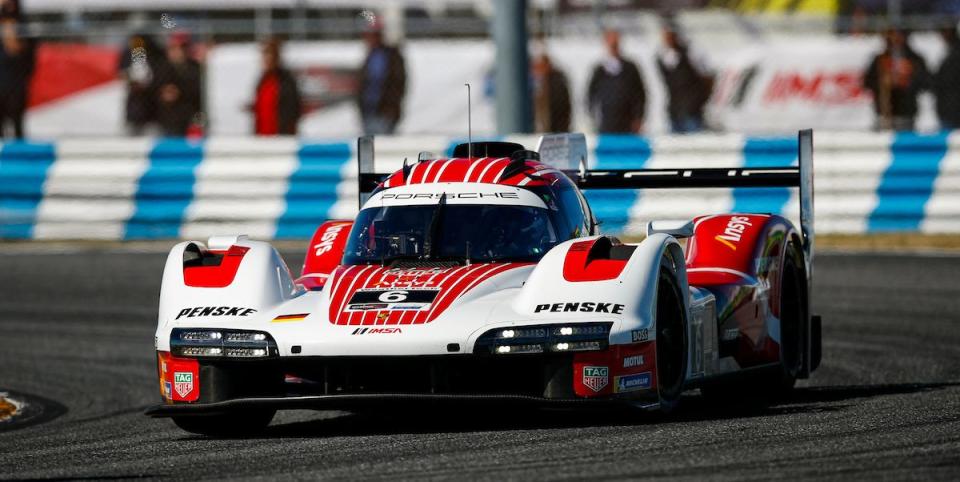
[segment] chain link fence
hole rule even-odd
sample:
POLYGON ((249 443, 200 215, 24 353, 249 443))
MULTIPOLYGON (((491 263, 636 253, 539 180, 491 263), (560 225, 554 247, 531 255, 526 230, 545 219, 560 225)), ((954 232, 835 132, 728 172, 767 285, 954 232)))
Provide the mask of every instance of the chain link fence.
MULTIPOLYGON (((220 8, 214 12, 164 12, 160 10, 80 15, 3 14, 0 80, 2 136, 53 139, 86 136, 296 135, 321 138, 348 137, 363 133, 466 135, 467 107, 463 83, 474 85, 473 128, 479 135, 495 135, 494 45, 489 37, 489 3, 453 2, 440 12, 407 7, 373 11, 358 7, 241 9, 220 8)), ((954 129, 960 125, 960 44, 951 2, 910 2, 892 17, 886 2, 819 2, 613 1, 596 3, 569 0, 530 3, 530 90, 535 132, 665 133, 716 132, 782 133, 805 127, 849 131, 954 129)))

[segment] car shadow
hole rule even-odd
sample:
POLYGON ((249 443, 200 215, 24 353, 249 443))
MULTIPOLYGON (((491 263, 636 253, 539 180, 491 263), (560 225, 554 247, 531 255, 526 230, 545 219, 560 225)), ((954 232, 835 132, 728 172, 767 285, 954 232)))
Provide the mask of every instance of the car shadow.
POLYGON ((718 403, 695 392, 684 396, 678 409, 669 415, 624 407, 607 406, 603 409, 534 409, 524 406, 519 407, 499 406, 495 407, 446 405, 414 406, 385 406, 379 409, 287 423, 273 424, 255 438, 292 438, 476 432, 617 426, 649 425, 838 411, 847 409, 853 400, 895 395, 922 393, 960 386, 960 383, 903 383, 891 384, 804 387, 795 389, 789 397, 778 400, 756 400, 718 403))

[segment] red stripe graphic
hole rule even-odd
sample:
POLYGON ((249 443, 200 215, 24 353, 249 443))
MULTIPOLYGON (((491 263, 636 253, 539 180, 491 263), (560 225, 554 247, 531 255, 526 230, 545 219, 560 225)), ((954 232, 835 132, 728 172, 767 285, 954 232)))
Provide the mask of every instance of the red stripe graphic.
POLYGON ((431 269, 393 269, 371 265, 340 268, 332 285, 329 318, 334 325, 378 325, 423 324, 432 321, 442 314, 452 303, 479 284, 501 273, 517 267, 525 266, 530 263, 503 263, 501 264, 477 264, 453 268, 431 269), (374 288, 438 289, 438 293, 429 311, 401 310, 396 311, 380 310, 358 311, 345 311, 351 297, 359 290, 374 288))

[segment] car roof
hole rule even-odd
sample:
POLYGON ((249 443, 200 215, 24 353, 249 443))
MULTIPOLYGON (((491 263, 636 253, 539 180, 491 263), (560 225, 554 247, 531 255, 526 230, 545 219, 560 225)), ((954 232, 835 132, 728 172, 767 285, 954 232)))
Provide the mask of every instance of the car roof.
POLYGON ((565 175, 559 170, 536 160, 512 160, 508 157, 482 157, 478 158, 445 158, 420 161, 396 172, 384 180, 379 189, 387 189, 407 185, 445 182, 483 183, 527 187, 554 185, 559 179, 566 179, 565 175))

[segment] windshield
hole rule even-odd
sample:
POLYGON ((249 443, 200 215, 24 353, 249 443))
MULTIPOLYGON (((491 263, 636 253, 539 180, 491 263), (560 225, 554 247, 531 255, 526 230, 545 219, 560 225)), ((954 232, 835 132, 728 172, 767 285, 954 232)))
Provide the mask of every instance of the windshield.
POLYGON ((344 264, 364 264, 386 262, 398 259, 464 260, 468 257, 473 262, 512 261, 536 261, 561 241, 551 212, 542 208, 513 205, 451 204, 444 203, 437 204, 372 207, 360 212, 351 231, 344 258, 344 264))

